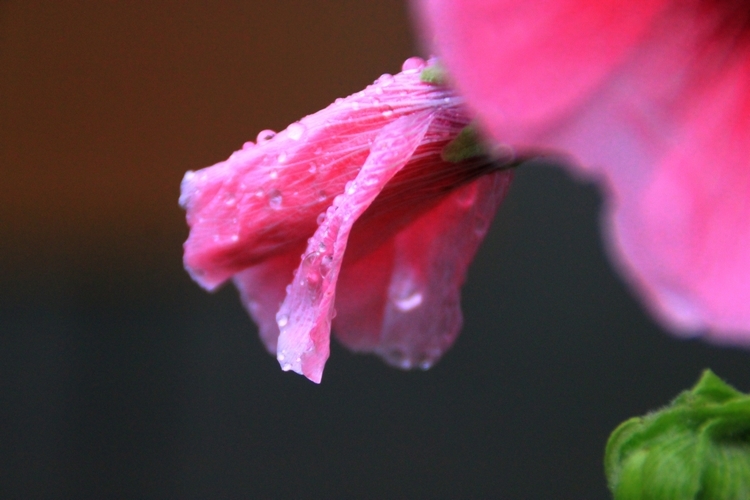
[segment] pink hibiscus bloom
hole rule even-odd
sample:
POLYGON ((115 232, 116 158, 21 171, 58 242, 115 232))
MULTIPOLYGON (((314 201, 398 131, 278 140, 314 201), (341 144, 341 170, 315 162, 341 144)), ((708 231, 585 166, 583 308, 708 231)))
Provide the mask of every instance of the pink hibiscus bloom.
POLYGON ((526 153, 554 150, 568 152, 571 170, 599 180, 607 196, 604 221, 608 247, 623 275, 640 293, 647 307, 669 328, 682 335, 706 334, 716 341, 750 344, 750 4, 745 0, 591 0, 415 0, 424 34, 445 64, 456 87, 489 135, 526 153))
POLYGON ((389 363, 403 368, 430 367, 454 341, 461 327, 460 290, 467 268, 509 186, 512 174, 484 155, 449 161, 440 156, 469 122, 460 98, 444 87, 420 80, 425 62, 415 58, 405 61, 402 73, 382 76, 373 85, 289 126, 278 134, 266 130, 223 163, 185 175, 180 202, 186 210, 190 233, 185 245, 184 265, 196 281, 211 291, 232 277, 267 349, 276 354, 283 369, 298 372, 319 383, 328 356, 331 327, 343 344, 355 351, 377 353, 389 363))

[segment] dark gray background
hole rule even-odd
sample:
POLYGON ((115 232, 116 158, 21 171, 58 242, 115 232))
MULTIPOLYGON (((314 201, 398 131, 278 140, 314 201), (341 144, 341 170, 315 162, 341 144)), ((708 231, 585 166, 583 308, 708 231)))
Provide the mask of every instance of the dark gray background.
POLYGON ((622 420, 662 405, 693 382, 707 365, 740 388, 748 389, 747 352, 676 340, 653 324, 612 270, 602 252, 598 227, 599 195, 594 187, 575 183, 560 170, 539 165, 523 168, 476 260, 464 291, 465 328, 454 349, 430 372, 401 373, 368 356, 354 356, 335 345, 321 387, 281 370, 265 352, 231 287, 209 296, 181 270, 181 244, 188 233, 176 201, 182 172, 222 160, 265 127, 277 129, 365 86, 384 72, 398 72, 402 61, 416 52, 406 6, 399 1, 47 2, 0 0, 0 184, 3 196, 0 235, 0 498, 342 498, 407 498, 607 499, 601 461, 606 436, 622 420))

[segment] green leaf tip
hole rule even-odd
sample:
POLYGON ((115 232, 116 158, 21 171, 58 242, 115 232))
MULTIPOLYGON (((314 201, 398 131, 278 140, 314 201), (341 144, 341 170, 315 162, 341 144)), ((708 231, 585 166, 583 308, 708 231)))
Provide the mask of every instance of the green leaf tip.
POLYGON ((444 69, 440 64, 436 62, 426 67, 421 71, 420 76, 420 80, 425 83, 436 85, 445 85, 447 80, 446 73, 444 69))
POLYGON ((682 393, 667 407, 642 417, 631 418, 617 427, 608 440, 605 452, 605 471, 610 489, 615 500, 731 500, 750 499, 750 397, 731 387, 709 370, 705 370, 694 387, 682 393))

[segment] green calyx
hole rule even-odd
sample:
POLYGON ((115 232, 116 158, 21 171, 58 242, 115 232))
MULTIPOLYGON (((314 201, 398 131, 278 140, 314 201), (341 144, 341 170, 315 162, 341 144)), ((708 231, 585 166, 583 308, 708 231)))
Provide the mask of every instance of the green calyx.
POLYGON ((484 147, 479 133, 474 125, 470 124, 463 128, 455 138, 444 147, 441 153, 441 160, 452 163, 458 163, 465 160, 487 154, 485 147, 484 147))
POLYGON ((610 436, 605 450, 605 469, 610 490, 616 500, 731 500, 750 499, 750 397, 729 386, 709 370, 705 370, 697 384, 690 390, 683 392, 667 407, 643 417, 632 418, 619 426, 610 436))
POLYGON ((425 83, 436 85, 445 85, 447 79, 445 69, 438 63, 434 63, 429 66, 425 67, 420 74, 420 80, 425 83))

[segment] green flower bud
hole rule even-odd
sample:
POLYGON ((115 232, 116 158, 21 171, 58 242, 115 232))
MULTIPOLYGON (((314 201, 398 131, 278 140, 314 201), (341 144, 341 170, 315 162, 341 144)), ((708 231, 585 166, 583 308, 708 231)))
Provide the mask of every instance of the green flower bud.
POLYGON ((609 438, 605 454, 605 470, 610 488, 616 500, 733 500, 750 499, 750 396, 741 393, 725 383, 709 370, 705 370, 694 388, 681 394, 666 408, 642 417, 633 418, 620 425, 609 438))

